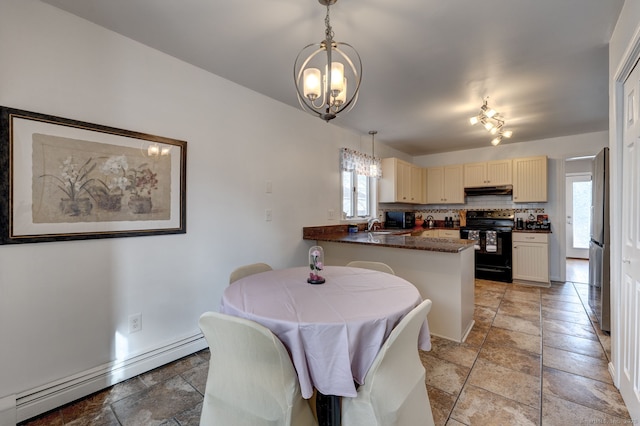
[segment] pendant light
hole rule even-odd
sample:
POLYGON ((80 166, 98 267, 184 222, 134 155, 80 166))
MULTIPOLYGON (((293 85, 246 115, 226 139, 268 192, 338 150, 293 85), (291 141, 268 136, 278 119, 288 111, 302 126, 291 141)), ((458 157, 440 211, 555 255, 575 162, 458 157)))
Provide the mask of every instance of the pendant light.
POLYGON ((360 58, 356 50, 349 44, 332 40, 334 35, 330 22, 329 12, 331 5, 335 4, 337 0, 318 0, 321 5, 326 5, 325 30, 325 38, 322 42, 305 46, 296 58, 294 65, 294 81, 296 88, 298 100, 302 108, 328 122, 341 113, 350 111, 357 101, 361 81, 362 65, 360 58))

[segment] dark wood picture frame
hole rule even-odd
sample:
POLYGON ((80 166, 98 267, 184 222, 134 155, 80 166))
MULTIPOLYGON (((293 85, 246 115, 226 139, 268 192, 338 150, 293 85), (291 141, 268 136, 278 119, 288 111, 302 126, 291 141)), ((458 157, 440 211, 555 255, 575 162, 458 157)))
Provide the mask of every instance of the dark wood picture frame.
POLYGON ((186 158, 187 142, 168 138, 38 113, 0 106, 0 244, 29 243, 186 233, 186 158))

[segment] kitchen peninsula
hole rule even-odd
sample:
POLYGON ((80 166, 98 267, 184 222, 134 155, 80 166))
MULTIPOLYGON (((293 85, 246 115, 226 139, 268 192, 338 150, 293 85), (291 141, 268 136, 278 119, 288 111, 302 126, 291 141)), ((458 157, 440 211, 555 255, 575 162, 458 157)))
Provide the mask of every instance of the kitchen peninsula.
POLYGON ((314 241, 324 248, 325 264, 330 265, 344 265, 353 260, 379 261, 388 264, 396 274, 414 284, 418 289, 423 299, 431 299, 434 304, 428 318, 431 334, 461 343, 473 327, 474 299, 474 257, 473 242, 468 240, 421 237, 422 231, 412 232, 407 230, 348 233, 346 225, 329 226, 307 227, 303 228, 303 239, 314 241))

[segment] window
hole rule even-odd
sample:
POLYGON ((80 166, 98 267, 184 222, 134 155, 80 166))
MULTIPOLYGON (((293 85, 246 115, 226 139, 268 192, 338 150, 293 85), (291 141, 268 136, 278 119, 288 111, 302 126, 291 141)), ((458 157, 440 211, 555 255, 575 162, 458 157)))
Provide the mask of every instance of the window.
POLYGON ((366 217, 370 216, 371 211, 370 186, 370 178, 366 176, 357 174, 357 171, 342 171, 342 210, 347 219, 358 217, 366 217))
POLYGON ((370 217, 375 213, 373 206, 374 199, 372 179, 381 177, 381 164, 380 160, 371 156, 346 148, 342 148, 340 170, 341 170, 342 204, 343 218, 348 219, 370 217))

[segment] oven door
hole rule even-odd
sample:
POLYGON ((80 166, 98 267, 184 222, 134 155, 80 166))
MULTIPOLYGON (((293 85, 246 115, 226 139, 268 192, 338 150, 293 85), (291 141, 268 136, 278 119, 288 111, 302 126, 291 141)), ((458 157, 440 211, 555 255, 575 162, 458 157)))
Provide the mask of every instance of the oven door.
POLYGON ((476 232, 478 236, 478 241, 475 252, 475 278, 494 280, 504 282, 512 282, 512 231, 464 228, 461 231, 461 238, 466 239, 475 239, 476 232), (469 237, 470 233, 474 238, 469 237))

